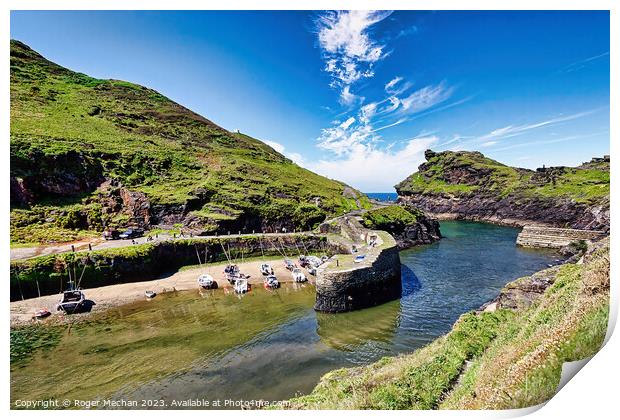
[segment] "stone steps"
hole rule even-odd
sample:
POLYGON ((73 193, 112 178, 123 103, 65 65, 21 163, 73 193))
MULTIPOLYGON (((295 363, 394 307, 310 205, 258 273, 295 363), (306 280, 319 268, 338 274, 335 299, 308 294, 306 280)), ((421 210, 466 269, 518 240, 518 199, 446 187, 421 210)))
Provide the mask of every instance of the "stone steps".
POLYGON ((545 227, 539 226, 525 226, 519 234, 516 241, 517 245, 525 247, 560 248, 569 244, 574 241, 581 241, 579 240, 589 241, 597 239, 604 236, 604 232, 598 231, 583 230, 562 228, 545 227))

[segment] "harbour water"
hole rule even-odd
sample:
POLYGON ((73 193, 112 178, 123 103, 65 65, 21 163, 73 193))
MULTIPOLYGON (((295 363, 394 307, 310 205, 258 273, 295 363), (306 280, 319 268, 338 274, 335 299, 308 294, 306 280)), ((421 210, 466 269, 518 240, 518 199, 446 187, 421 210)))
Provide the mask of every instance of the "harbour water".
POLYGON ((402 298, 378 307, 342 314, 320 314, 313 310, 314 290, 312 285, 286 285, 274 292, 257 288, 247 295, 238 296, 218 290, 200 294, 194 291, 163 295, 149 302, 142 301, 114 309, 85 323, 80 323, 64 333, 59 343, 51 349, 37 352, 30 360, 11 365, 11 400, 56 398, 85 399, 109 398, 162 401, 165 408, 174 400, 200 399, 215 400, 280 400, 311 391, 322 375, 333 369, 370 363, 380 358, 413 351, 445 333, 462 313, 475 309, 496 296, 500 289, 509 281, 542 269, 559 257, 553 252, 518 248, 514 245, 518 229, 471 222, 443 221, 440 227, 445 238, 436 243, 401 252, 403 292, 402 298))

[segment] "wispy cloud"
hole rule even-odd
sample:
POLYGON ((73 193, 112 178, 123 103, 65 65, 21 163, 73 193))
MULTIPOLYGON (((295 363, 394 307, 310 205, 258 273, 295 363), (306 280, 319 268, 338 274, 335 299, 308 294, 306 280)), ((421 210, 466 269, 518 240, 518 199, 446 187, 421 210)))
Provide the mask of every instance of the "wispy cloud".
POLYGON ((553 126, 587 116, 596 112, 598 109, 597 109, 566 115, 562 115, 540 121, 524 124, 502 126, 482 135, 474 136, 460 137, 456 138, 452 141, 441 144, 440 146, 445 146, 452 144, 450 150, 461 150, 465 148, 473 149, 481 147, 490 147, 501 143, 505 140, 515 137, 525 135, 535 130, 553 126))
POLYGON ((408 81, 404 81, 404 77, 398 76, 392 79, 386 84, 384 88, 386 92, 392 95, 399 95, 403 93, 413 86, 413 83, 408 81))
POLYGON ((373 65, 388 54, 384 51, 385 46, 378 43, 370 37, 370 28, 388 17, 393 12, 389 11, 330 11, 319 16, 316 21, 318 33, 318 40, 325 59, 325 65, 324 70, 328 72, 332 78, 331 86, 341 90, 340 99, 343 104, 349 105, 359 101, 360 97, 351 92, 351 85, 360 79, 374 76, 373 65))
POLYGON ((576 71, 581 69, 585 67, 589 63, 596 60, 604 57, 609 56, 609 51, 603 53, 592 56, 572 63, 560 69, 557 73, 567 73, 576 71))
POLYGON ((588 116, 598 111, 599 109, 590 110, 566 115, 562 115, 531 123, 514 125, 507 125, 494 129, 487 133, 475 136, 464 136, 456 135, 450 140, 440 144, 437 146, 443 148, 450 145, 449 150, 458 150, 484 148, 488 148, 492 147, 494 151, 498 151, 507 150, 518 147, 539 144, 544 144, 573 139, 573 137, 565 137, 564 140, 553 139, 539 142, 517 143, 506 143, 506 140, 525 135, 535 132, 540 129, 547 128, 588 116))
POLYGON ((403 112, 410 113, 415 113, 423 111, 432 107, 444 101, 450 97, 454 88, 448 87, 443 83, 436 85, 430 85, 415 91, 408 96, 400 99, 401 108, 403 112))
POLYGON ((507 146, 494 149, 494 151, 502 151, 511 150, 516 148, 537 146, 541 145, 559 143, 571 141, 575 140, 586 139, 609 133, 606 130, 605 132, 591 133, 582 135, 578 135, 566 136, 554 139, 547 140, 543 140, 528 142, 513 144, 507 146))

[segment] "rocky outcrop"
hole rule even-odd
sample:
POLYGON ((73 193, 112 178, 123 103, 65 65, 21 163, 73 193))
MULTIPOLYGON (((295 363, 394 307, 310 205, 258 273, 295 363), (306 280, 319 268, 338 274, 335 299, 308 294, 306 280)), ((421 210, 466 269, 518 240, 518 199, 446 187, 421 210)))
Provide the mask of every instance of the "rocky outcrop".
POLYGON ((420 217, 415 223, 407 226, 402 232, 393 234, 396 241, 397 245, 400 250, 410 248, 414 246, 433 243, 441 239, 440 225, 437 220, 426 217, 420 217))
POLYGON ((79 196, 81 194, 93 192, 104 181, 102 164, 97 156, 93 156, 87 152, 71 151, 55 155, 47 155, 39 151, 17 150, 15 146, 11 151, 11 205, 16 206, 23 206, 32 204, 39 200, 47 198, 79 196))
POLYGON ((362 215, 361 221, 367 228, 374 229, 383 230, 391 234, 395 239, 399 249, 404 249, 423 244, 429 244, 438 240, 441 238, 440 226, 437 220, 429 217, 419 209, 405 204, 397 205, 381 206, 366 212, 362 215))
POLYGON ((428 150, 425 155, 428 161, 419 166, 418 171, 396 186, 399 196, 398 203, 419 208, 431 216, 440 219, 460 219, 490 222, 515 226, 522 226, 534 223, 557 227, 609 231, 610 218, 609 195, 609 158, 596 159, 577 168, 560 167, 540 168, 535 171, 519 168, 513 168, 487 158, 479 152, 445 152, 437 153, 428 150))

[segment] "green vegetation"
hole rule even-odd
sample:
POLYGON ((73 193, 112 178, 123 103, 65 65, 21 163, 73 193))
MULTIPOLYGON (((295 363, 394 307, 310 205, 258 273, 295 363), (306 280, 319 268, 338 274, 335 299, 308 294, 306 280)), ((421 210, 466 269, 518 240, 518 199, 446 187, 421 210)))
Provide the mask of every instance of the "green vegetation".
POLYGON ((230 132, 148 88, 123 81, 95 79, 54 64, 20 42, 11 40, 11 179, 12 185, 11 240, 13 244, 67 241, 91 237, 105 227, 124 227, 135 217, 121 200, 121 189, 143 193, 151 206, 166 210, 191 203, 190 216, 209 232, 223 224, 253 218, 268 222, 291 221, 300 229, 311 229, 326 216, 339 215, 352 209, 369 207, 368 197, 339 182, 320 176, 300 167, 265 144, 247 135, 230 132), (104 180, 110 181, 108 186, 100 186, 104 180))
POLYGON ((403 230, 408 226, 415 223, 418 217, 422 215, 421 211, 413 209, 406 209, 399 205, 389 205, 391 206, 381 207, 368 211, 363 214, 363 224, 368 228, 372 229, 385 230, 397 233, 403 230))
POLYGON ((559 168, 548 168, 543 171, 534 171, 507 166, 484 156, 478 152, 446 152, 436 153, 427 153, 427 162, 421 165, 418 172, 414 173, 395 187, 400 195, 425 194, 441 194, 459 197, 475 194, 486 195, 502 198, 510 196, 517 199, 534 198, 542 199, 559 198, 571 199, 579 203, 591 204, 604 202, 608 200, 610 188, 609 179, 609 161, 590 163, 574 168, 563 167, 559 168))
POLYGON ((609 307, 609 241, 586 255, 584 265, 566 264, 548 274, 556 277, 554 283, 531 306, 515 311, 501 308, 491 312, 471 313, 463 315, 454 326, 451 332, 412 354, 391 358, 384 358, 370 366, 336 370, 326 374, 311 394, 290 400, 291 408, 322 409, 495 409, 518 408, 539 404, 551 398, 556 391, 560 378, 562 363, 591 356, 600 348, 606 333, 609 307))
POLYGON ((25 365, 38 350, 50 351, 60 342, 64 328, 61 326, 37 324, 31 324, 10 329, 10 359, 11 365, 25 365))

